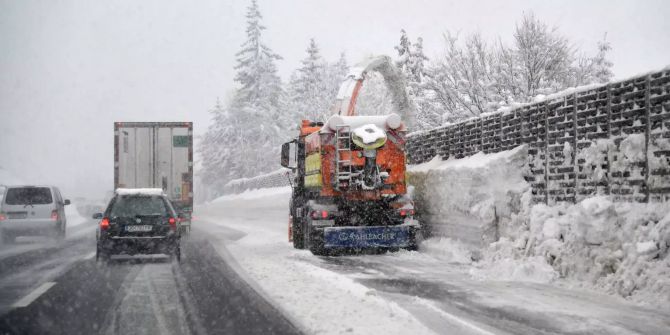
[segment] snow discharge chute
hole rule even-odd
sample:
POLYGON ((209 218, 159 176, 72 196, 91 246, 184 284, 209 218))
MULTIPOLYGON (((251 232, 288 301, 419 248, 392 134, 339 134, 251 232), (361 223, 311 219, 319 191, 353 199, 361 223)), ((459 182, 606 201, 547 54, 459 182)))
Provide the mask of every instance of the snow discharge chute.
POLYGON ((390 57, 386 56, 376 56, 367 59, 351 69, 351 70, 341 85, 337 95, 335 103, 332 110, 333 114, 348 116, 355 116, 355 107, 360 90, 368 73, 374 71, 380 73, 384 79, 386 85, 392 96, 392 104, 396 110, 405 121, 408 128, 412 128, 414 117, 413 107, 409 100, 405 87, 405 81, 400 71, 394 65, 390 57))

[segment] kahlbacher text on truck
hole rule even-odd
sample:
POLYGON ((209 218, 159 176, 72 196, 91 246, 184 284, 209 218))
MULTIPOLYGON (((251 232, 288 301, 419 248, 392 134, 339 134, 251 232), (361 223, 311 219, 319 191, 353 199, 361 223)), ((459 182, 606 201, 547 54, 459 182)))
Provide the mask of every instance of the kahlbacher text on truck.
POLYGON ((417 248, 417 238, 421 226, 413 219, 414 211, 413 203, 407 194, 405 147, 405 125, 397 114, 381 116, 353 116, 356 98, 367 70, 381 71, 387 81, 394 72, 388 56, 371 61, 358 75, 352 75, 342 86, 338 95, 337 111, 326 123, 303 120, 298 137, 282 146, 281 159, 282 166, 292 168, 294 176, 289 218, 289 237, 295 248, 306 248, 316 255, 330 254, 343 250, 417 248))
POLYGON ((180 225, 184 231, 190 231, 191 219, 193 207, 193 122, 114 122, 114 189, 123 188, 161 188, 172 203, 180 218, 180 225))

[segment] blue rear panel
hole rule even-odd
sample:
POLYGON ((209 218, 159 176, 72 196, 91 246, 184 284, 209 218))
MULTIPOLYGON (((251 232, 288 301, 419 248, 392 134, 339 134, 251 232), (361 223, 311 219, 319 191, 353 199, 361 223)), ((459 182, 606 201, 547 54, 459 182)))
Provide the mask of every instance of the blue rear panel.
POLYGON ((335 227, 325 228, 324 233, 324 237, 325 247, 329 248, 338 247, 353 247, 357 248, 376 247, 405 247, 409 246, 410 232, 410 227, 406 226, 376 226, 372 227, 335 227))

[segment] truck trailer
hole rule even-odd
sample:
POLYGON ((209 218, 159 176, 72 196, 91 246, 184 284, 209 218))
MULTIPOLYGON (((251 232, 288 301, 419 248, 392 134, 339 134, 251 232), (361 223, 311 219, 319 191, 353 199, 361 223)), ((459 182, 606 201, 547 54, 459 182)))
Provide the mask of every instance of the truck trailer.
POLYGON ((114 189, 123 188, 161 188, 168 197, 179 214, 182 228, 187 233, 190 229, 192 212, 193 208, 193 122, 114 122, 114 189))

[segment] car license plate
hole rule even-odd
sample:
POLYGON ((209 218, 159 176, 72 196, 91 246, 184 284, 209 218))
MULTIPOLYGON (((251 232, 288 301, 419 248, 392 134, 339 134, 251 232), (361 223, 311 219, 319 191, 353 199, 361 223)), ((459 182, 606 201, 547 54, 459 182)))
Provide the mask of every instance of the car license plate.
POLYGON ((151 231, 153 227, 150 225, 135 225, 131 226, 126 226, 126 231, 129 232, 144 232, 151 231))
POLYGON ((23 219, 27 218, 27 212, 19 212, 17 213, 8 213, 8 218, 11 219, 23 219))

